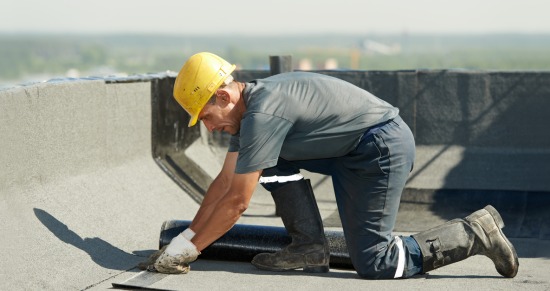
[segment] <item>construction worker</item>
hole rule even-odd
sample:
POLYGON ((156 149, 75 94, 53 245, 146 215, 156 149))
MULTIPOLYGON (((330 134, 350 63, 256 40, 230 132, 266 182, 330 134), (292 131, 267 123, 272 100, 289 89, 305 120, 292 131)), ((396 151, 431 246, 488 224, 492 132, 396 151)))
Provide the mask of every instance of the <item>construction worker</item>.
POLYGON ((143 267, 166 273, 184 273, 189 270, 188 264, 196 259, 201 251, 231 229, 246 209, 258 182, 270 191, 285 227, 293 242, 279 252, 257 254, 251 263, 262 270, 282 271, 302 268, 306 272, 329 272, 329 250, 319 212, 310 183, 299 173, 302 169, 331 176, 342 226, 352 264, 362 278, 405 278, 465 259, 476 254, 486 255, 493 261, 498 272, 505 277, 515 277, 519 267, 517 254, 501 229, 504 225, 499 213, 490 205, 462 219, 455 219, 433 229, 410 236, 392 236, 402 191, 415 160, 415 147, 413 135, 404 121, 400 118, 398 109, 368 92, 342 80, 324 75, 306 72, 285 73, 245 83, 233 80, 231 74, 236 67, 214 54, 203 52, 191 56, 177 76, 174 87, 174 98, 190 115, 189 127, 201 120, 210 132, 223 131, 232 135, 228 151, 221 171, 211 184, 197 213, 190 226, 146 262, 143 267))

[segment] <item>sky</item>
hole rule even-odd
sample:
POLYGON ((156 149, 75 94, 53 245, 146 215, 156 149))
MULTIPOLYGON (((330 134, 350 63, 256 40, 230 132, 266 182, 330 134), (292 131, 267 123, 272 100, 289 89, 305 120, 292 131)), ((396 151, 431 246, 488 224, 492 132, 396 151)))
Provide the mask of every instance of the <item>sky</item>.
POLYGON ((550 1, 546 0, 384 0, 377 1, 365 0, 281 0, 273 1, 251 0, 214 0, 200 1, 178 0, 98 0, 86 1, 64 0, 1 0, 0 5, 0 33, 71 33, 76 34, 99 33, 130 33, 200 35, 273 35, 337 33, 362 34, 410 33, 414 34, 451 33, 485 34, 490 33, 550 33, 550 1))

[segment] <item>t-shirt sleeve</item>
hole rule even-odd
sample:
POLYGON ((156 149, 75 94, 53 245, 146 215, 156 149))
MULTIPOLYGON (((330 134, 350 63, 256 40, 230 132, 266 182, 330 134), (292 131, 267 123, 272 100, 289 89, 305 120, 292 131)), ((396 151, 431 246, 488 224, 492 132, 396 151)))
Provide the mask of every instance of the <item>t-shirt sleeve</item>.
POLYGON ((232 135, 229 142, 228 152, 238 152, 240 147, 239 142, 240 137, 239 134, 235 134, 237 135, 232 135))
POLYGON ((235 172, 242 174, 275 166, 277 163, 282 147, 284 141, 293 124, 288 120, 278 117, 261 113, 253 113, 246 116, 241 123, 239 143, 239 154, 235 172))

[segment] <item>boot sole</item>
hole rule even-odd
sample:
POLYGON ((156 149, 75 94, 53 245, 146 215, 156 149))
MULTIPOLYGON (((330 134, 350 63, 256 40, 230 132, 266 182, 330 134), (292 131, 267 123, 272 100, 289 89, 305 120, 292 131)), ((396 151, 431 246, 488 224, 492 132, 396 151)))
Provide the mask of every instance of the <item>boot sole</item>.
POLYGON ((502 228, 505 226, 502 218, 498 211, 493 207, 493 206, 489 205, 483 209, 487 210, 492 217, 499 228, 499 232, 500 236, 504 239, 508 247, 514 258, 515 264, 514 272, 510 274, 505 274, 501 273, 497 268, 497 270, 501 275, 505 277, 512 278, 516 276, 519 268, 519 262, 517 254, 515 249, 511 243, 507 238, 502 231, 502 228))

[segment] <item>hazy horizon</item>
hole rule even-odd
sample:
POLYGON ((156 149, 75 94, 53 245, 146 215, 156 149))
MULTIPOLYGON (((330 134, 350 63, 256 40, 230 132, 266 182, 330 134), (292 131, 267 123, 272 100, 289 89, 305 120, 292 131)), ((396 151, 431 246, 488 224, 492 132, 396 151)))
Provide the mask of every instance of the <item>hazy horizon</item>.
POLYGON ((258 2, 253 0, 211 1, 207 2, 195 1, 161 0, 153 2, 122 0, 113 1, 101 0, 86 2, 59 0, 42 1, 34 0, 4 0, 1 5, 0 33, 10 34, 146 34, 187 35, 232 35, 249 36, 260 35, 269 36, 314 34, 464 34, 550 34, 550 23, 546 15, 550 7, 550 2, 542 0, 511 1, 507 0, 478 0, 448 1, 422 0, 412 1, 402 0, 386 1, 350 0, 330 1, 322 0, 310 1, 280 0, 276 2, 258 2))
POLYGON ((3 0, 0 5, 0 83, 12 83, 21 80, 40 80, 59 77, 73 77, 95 75, 130 74, 171 70, 177 71, 187 56, 199 51, 213 51, 247 69, 267 68, 267 55, 292 54, 297 66, 314 69, 322 68, 384 70, 457 68, 499 70, 550 70, 550 23, 546 14, 550 7, 550 1, 540 0, 472 0, 452 1, 430 0, 397 0, 383 1, 361 0, 283 0, 275 1, 233 0, 190 1, 172 0, 143 1, 129 0, 96 0, 92 2, 61 0, 3 0))

